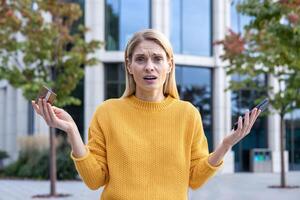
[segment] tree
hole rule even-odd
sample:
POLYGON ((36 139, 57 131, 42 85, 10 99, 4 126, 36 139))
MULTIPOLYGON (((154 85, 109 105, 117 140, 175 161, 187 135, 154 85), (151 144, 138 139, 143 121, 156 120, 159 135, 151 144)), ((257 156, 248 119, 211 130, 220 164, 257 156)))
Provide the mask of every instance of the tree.
POLYGON ((251 18, 249 24, 245 26, 243 34, 239 34, 230 30, 226 37, 221 41, 217 41, 216 44, 222 45, 224 49, 223 60, 228 62, 227 71, 228 75, 238 74, 243 75, 245 79, 241 82, 231 81, 229 88, 233 90, 238 90, 244 88, 252 88, 260 91, 264 90, 269 97, 272 108, 280 115, 281 119, 280 149, 281 165, 281 176, 280 187, 286 187, 285 169, 284 160, 285 138, 285 125, 284 116, 296 108, 300 108, 300 14, 300 0, 281 0, 277 1, 271 0, 243 0, 237 7, 238 12, 251 18), (277 90, 270 86, 261 88, 256 86, 252 79, 261 75, 271 75, 280 84, 277 90))
MULTIPOLYGON (((89 30, 81 24, 77 25, 74 31, 74 25, 82 15, 81 7, 77 4, 54 0, 17 0, 13 1, 5 0, 0 0, 0 79, 6 79, 13 87, 22 89, 24 97, 29 100, 35 99, 41 86, 45 85, 51 88, 57 95, 56 105, 61 107, 72 104, 79 105, 81 100, 72 97, 72 92, 76 87, 77 83, 83 78, 84 72, 84 66, 90 66, 96 64, 98 60, 90 54, 95 52, 101 45, 101 42, 93 40, 88 42, 84 41, 84 33, 89 30)), ((56 196, 55 185, 56 178, 55 147, 55 130, 50 128, 50 139, 51 165, 50 169, 51 179, 51 196, 56 196)))

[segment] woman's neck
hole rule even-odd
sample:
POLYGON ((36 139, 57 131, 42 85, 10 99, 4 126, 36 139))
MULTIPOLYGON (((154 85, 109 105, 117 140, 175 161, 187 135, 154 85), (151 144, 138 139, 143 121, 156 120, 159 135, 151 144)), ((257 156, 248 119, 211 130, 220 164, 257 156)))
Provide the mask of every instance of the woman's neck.
POLYGON ((144 101, 155 102, 160 102, 164 100, 165 98, 165 97, 162 91, 158 92, 142 92, 138 90, 135 92, 135 96, 140 99, 144 101))

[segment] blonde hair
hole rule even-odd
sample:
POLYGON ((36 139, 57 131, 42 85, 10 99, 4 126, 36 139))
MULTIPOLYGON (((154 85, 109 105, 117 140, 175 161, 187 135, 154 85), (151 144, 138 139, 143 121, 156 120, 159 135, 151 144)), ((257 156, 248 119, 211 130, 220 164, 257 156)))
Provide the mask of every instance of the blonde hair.
POLYGON ((156 30, 152 29, 145 29, 145 30, 138 32, 136 32, 127 44, 125 51, 125 65, 126 85, 125 90, 122 96, 122 98, 128 97, 129 96, 135 93, 136 88, 136 84, 133 77, 129 72, 128 70, 128 66, 129 62, 131 62, 132 57, 135 47, 143 41, 152 41, 159 45, 163 48, 166 53, 169 63, 171 63, 171 70, 167 76, 166 80, 163 87, 163 91, 164 95, 169 95, 173 97, 174 98, 179 99, 179 95, 177 90, 175 78, 175 66, 173 57, 174 57, 172 48, 170 43, 168 39, 160 32, 156 30))

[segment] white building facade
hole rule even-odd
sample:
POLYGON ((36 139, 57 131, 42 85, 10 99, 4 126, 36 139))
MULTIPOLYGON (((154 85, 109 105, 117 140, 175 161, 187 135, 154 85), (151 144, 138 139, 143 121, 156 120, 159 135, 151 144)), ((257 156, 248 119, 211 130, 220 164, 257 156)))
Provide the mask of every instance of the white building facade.
MULTIPOLYGON (((131 0, 84 0, 85 17, 85 24, 90 30, 85 37, 87 41, 94 39, 106 42, 106 46, 94 54, 102 61, 97 66, 85 68, 84 91, 84 119, 83 134, 86 142, 88 126, 95 108, 106 99, 120 96, 124 88, 124 72, 123 65, 125 44, 135 31, 145 28, 152 28, 160 30, 169 38, 174 48, 176 68, 176 77, 181 98, 190 101, 198 108, 201 113, 211 152, 231 130, 233 120, 237 119, 236 110, 240 111, 239 102, 243 94, 237 94, 230 91, 225 91, 230 77, 226 76, 225 69, 225 63, 219 58, 223 51, 221 46, 214 46, 213 41, 223 39, 228 27, 232 26, 232 0, 141 0, 137 1, 131 0)), ((0 149, 8 152, 11 157, 7 162, 14 160, 18 157, 17 137, 21 135, 32 134, 43 134, 48 133, 48 127, 32 110, 29 103, 23 97, 21 91, 13 88, 5 81, 0 81, 0 108, 1 112, 0 119, 0 149)), ((272 162, 272 172, 280 172, 279 142, 280 130, 280 119, 278 115, 271 115, 261 120, 251 134, 226 155, 223 173, 232 173, 236 171, 250 171, 250 153, 252 148, 266 148, 271 150, 272 162)), ((262 80, 263 84, 276 85, 276 80, 267 76, 262 80)))

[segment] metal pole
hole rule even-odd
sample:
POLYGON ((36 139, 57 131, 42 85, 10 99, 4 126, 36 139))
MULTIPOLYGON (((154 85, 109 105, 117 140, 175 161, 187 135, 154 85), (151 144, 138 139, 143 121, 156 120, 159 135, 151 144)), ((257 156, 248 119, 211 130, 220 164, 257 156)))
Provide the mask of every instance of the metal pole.
POLYGON ((55 128, 50 127, 50 167, 50 196, 55 196, 56 194, 56 185, 55 187, 56 179, 56 152, 55 135, 55 128))

